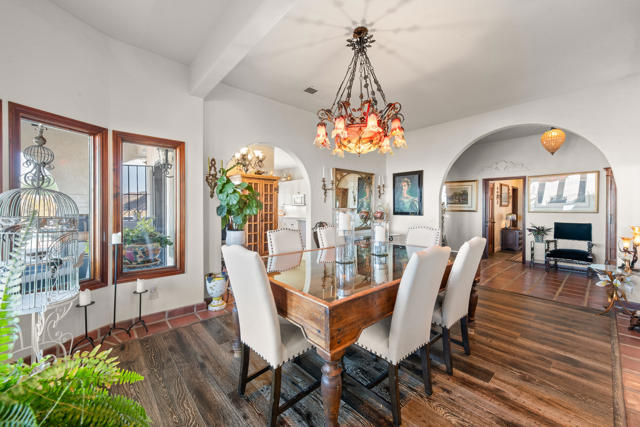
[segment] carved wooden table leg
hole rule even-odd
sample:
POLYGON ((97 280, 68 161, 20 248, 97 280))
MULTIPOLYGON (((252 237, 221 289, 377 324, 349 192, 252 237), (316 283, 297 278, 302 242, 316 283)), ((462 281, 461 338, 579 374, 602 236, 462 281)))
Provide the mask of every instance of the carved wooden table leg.
POLYGON ((469 301, 468 314, 468 321, 472 323, 475 319, 475 314, 478 302, 478 296, 477 285, 478 281, 474 280, 469 301))
MULTIPOLYGON (((340 403, 342 392, 342 380, 341 375, 342 369, 339 356, 334 356, 335 360, 328 360, 324 359, 324 364, 321 369, 322 375, 321 384, 321 388, 325 420, 325 426, 338 426, 338 418, 340 403)), ((324 358, 323 354, 318 353, 324 358)))
POLYGON ((233 321, 234 327, 234 332, 235 336, 232 342, 232 348, 235 358, 240 358, 241 352, 241 347, 242 349, 240 338, 240 330, 238 313, 235 304, 232 310, 233 321))

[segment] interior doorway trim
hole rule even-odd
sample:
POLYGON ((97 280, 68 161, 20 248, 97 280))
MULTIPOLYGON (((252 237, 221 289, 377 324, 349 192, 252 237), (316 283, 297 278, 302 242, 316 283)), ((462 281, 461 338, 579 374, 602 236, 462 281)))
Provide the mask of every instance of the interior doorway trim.
POLYGON ((523 189, 521 197, 525 207, 522 210, 522 225, 521 229, 523 238, 522 257, 522 263, 526 263, 526 213, 527 188, 527 176, 513 176, 510 177, 483 178, 482 183, 483 195, 482 199, 483 203, 482 208, 482 234, 485 239, 487 239, 487 244, 483 256, 484 258, 488 258, 489 238, 488 234, 489 222, 489 213, 488 209, 490 197, 489 190, 491 182, 511 180, 522 180, 523 184, 523 189))

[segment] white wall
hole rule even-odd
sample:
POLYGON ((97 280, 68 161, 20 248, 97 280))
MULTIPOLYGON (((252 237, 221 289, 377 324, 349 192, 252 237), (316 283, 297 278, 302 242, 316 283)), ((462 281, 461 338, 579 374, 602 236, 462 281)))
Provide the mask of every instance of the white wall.
MULTIPOLYGON (((611 166, 618 186, 618 234, 628 234, 629 226, 640 222, 640 194, 637 190, 637 184, 640 180, 640 145, 637 138, 640 133, 640 122, 636 116, 640 108, 640 76, 636 75, 628 78, 577 92, 529 102, 420 129, 407 132, 408 149, 396 150, 395 154, 387 159, 387 179, 389 183, 393 173, 420 169, 424 170, 424 217, 393 217, 392 226, 394 232, 405 232, 410 225, 420 223, 439 225, 439 205, 441 186, 451 166, 467 147, 482 137, 500 129, 522 124, 551 124, 578 134, 598 147, 611 166)), ((583 157, 581 153, 571 160, 573 169, 582 170, 583 157)), ((387 194, 387 201, 391 203, 391 190, 387 194)))
MULTIPOLYGON (((74 18, 47 0, 3 0, 0 4, 0 97, 3 101, 3 160, 4 188, 8 187, 8 132, 7 101, 12 101, 104 127, 110 129, 186 141, 186 274, 150 280, 149 287, 158 287, 158 299, 144 300, 143 311, 149 313, 197 303, 203 301, 203 206, 202 154, 203 142, 203 99, 188 95, 188 71, 185 66, 111 39, 74 18)), ((113 285, 94 291, 95 306, 90 309, 89 330, 110 323, 112 310, 113 285)), ((131 293, 135 283, 118 285, 118 319, 132 318, 137 312, 137 301, 131 293)), ((80 334, 82 325, 81 311, 74 308, 60 329, 80 334)), ((105 213, 112 215, 111 202, 105 213)))
MULTIPOLYGON (((284 149, 289 154, 301 161, 305 168, 310 182, 310 188, 307 192, 307 201, 310 220, 307 224, 308 230, 316 222, 322 220, 332 223, 332 207, 333 194, 329 193, 325 204, 321 189, 322 167, 336 167, 380 174, 385 168, 385 157, 376 153, 372 153, 358 157, 346 153, 344 158, 335 157, 327 150, 319 148, 313 145, 318 120, 315 114, 237 89, 221 83, 205 101, 205 157, 210 156, 226 159, 238 148, 244 145, 259 143, 269 144, 284 149)), ((220 254, 220 221, 215 212, 217 199, 209 200, 207 188, 205 206, 205 269, 210 272, 219 268, 220 254)), ((311 245, 312 239, 308 234, 307 245, 311 245)))
MULTIPOLYGON (((577 135, 568 132, 566 142, 552 157, 542 146, 538 135, 500 141, 476 143, 467 149, 456 161, 449 172, 446 180, 466 180, 475 179, 479 180, 479 192, 482 193, 482 179, 510 176, 527 176, 586 171, 600 171, 599 194, 599 206, 598 213, 534 213, 526 212, 526 224, 544 225, 552 227, 554 222, 589 222, 593 224, 593 240, 596 245, 594 252, 597 260, 604 260, 605 240, 606 193, 604 167, 610 166, 599 148, 577 135)), ((477 212, 449 212, 445 229, 450 243, 458 246, 475 235, 482 235, 483 196, 479 194, 477 212)), ((500 211, 496 209, 496 229, 502 228, 504 223, 504 215, 499 215, 500 211)), ((536 258, 542 261, 544 252, 540 246, 536 253, 536 258)), ((525 249, 528 257, 530 236, 526 236, 525 249)), ((520 192, 521 200, 525 200, 528 195, 520 192)), ((500 247, 498 238, 496 242, 496 251, 500 247)))

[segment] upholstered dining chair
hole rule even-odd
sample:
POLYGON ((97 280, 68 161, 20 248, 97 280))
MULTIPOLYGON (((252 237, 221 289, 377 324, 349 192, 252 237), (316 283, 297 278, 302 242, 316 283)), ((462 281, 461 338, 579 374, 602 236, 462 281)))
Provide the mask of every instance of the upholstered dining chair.
POLYGON ((269 370, 273 372, 268 423, 275 427, 278 416, 284 411, 317 388, 321 383, 317 381, 280 406, 281 370, 283 364, 307 351, 312 347, 299 327, 278 316, 273 296, 264 265, 258 253, 250 251, 239 245, 230 246, 224 245, 222 250, 237 306, 242 346, 241 351, 241 364, 238 388, 238 394, 244 395, 247 383, 269 370), (248 376, 250 349, 254 351, 268 363, 266 367, 248 376))
POLYGON ((427 247, 436 246, 440 244, 440 230, 437 228, 429 226, 416 226, 408 229, 405 245, 410 246, 420 246, 427 247))
POLYGON ((318 237, 318 244, 319 248, 323 248, 332 247, 336 245, 336 226, 326 226, 317 229, 318 237))
POLYGON ((267 234, 269 255, 274 255, 278 254, 302 251, 303 247, 302 236, 300 230, 294 229, 281 228, 276 230, 269 230, 267 234))
POLYGON ((446 289, 437 299, 432 321, 442 329, 441 337, 443 341, 443 356, 447 374, 452 375, 451 342, 462 346, 466 355, 470 355, 470 349, 468 331, 468 311, 470 296, 475 275, 485 247, 486 239, 481 237, 475 237, 463 244, 457 254, 448 279, 446 289), (462 341, 450 338, 450 329, 457 321, 461 322, 462 341))
POLYGON ((425 393, 430 395, 432 391, 431 382, 429 346, 430 332, 433 309, 450 253, 450 248, 436 246, 413 254, 406 267, 400 282, 392 316, 386 318, 363 330, 356 344, 365 349, 386 360, 389 364, 388 373, 369 383, 366 388, 372 388, 388 376, 394 425, 401 425, 398 376, 398 364, 405 358, 420 348, 425 393))

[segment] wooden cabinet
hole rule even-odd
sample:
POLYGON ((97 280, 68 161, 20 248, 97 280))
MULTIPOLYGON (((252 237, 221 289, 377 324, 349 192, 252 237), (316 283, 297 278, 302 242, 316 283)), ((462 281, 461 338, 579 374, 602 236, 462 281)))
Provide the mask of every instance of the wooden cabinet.
POLYGON ((250 250, 255 251, 262 255, 268 254, 268 250, 267 231, 278 228, 278 177, 274 176, 247 174, 241 174, 242 181, 250 184, 259 195, 259 199, 263 202, 263 208, 258 214, 248 218, 245 228, 245 239, 246 247, 250 250))
POLYGON ((501 231, 501 250, 509 250, 518 251, 522 250, 522 230, 515 228, 503 228, 501 231))

